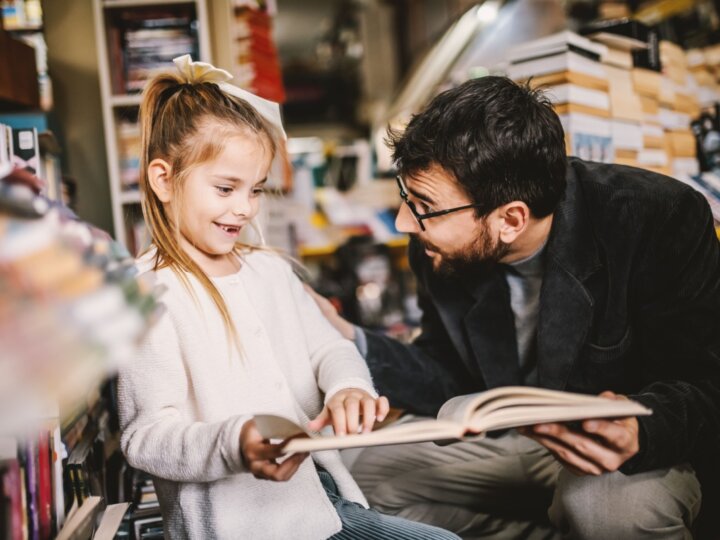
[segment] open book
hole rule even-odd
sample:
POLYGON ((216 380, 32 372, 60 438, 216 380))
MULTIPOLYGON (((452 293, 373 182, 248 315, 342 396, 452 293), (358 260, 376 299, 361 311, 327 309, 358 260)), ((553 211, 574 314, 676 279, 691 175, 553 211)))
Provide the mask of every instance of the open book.
POLYGON ((521 386, 506 386, 479 393, 455 397, 447 401, 440 410, 435 420, 423 420, 393 425, 369 433, 340 436, 327 436, 309 432, 292 421, 275 415, 255 415, 254 419, 261 434, 268 439, 283 440, 290 439, 284 447, 285 453, 305 452, 430 441, 441 442, 476 438, 490 431, 549 422, 563 422, 597 418, 612 418, 648 415, 653 412, 639 403, 628 400, 615 400, 588 395, 521 386))

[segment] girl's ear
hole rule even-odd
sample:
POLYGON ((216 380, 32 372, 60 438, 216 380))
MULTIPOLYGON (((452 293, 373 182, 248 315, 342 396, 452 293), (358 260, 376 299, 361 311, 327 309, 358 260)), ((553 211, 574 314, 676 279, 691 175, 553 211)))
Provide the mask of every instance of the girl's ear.
POLYGON ((166 203, 170 203, 172 196, 172 167, 165 161, 159 158, 151 161, 148 167, 148 179, 151 188, 161 202, 166 203))

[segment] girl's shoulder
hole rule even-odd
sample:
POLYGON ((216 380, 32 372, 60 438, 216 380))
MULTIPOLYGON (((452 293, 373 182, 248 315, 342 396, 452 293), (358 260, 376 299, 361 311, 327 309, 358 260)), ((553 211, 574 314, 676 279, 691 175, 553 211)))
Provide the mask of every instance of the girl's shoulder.
POLYGON ((148 250, 136 258, 134 262, 138 277, 144 274, 152 274, 151 283, 159 283, 171 288, 180 281, 174 271, 170 267, 156 268, 157 258, 157 249, 152 245, 148 250))
POLYGON ((141 275, 154 270, 155 264, 155 259, 157 251, 153 246, 136 258, 134 262, 139 275, 141 275))
POLYGON ((240 257, 242 263, 248 270, 261 276, 268 277, 271 275, 286 275, 292 272, 292 268, 288 258, 277 252, 267 249, 253 249, 251 250, 245 250, 241 252, 240 257))

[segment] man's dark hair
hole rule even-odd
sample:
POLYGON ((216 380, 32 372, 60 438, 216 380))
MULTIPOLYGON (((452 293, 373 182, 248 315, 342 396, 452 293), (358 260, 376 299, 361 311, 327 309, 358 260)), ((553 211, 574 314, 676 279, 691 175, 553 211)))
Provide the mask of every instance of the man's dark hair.
POLYGON ((404 132, 388 129, 388 143, 393 150, 393 157, 402 176, 426 170, 433 162, 452 174, 475 204, 483 205, 476 211, 479 217, 515 199, 525 202, 535 217, 543 217, 553 212, 564 193, 566 168, 564 133, 559 119, 548 100, 542 93, 502 77, 488 76, 468 81, 435 97, 426 109, 412 118, 404 132))

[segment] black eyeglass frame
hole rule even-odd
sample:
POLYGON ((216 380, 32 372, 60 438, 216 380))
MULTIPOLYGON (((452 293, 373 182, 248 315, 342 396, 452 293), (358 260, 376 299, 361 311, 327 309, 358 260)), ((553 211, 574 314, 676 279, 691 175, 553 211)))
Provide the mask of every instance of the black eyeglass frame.
POLYGON ((423 221, 428 219, 445 215, 470 208, 481 208, 485 205, 477 204, 469 204, 442 210, 430 212, 423 214, 418 212, 413 202, 409 200, 407 189, 400 175, 396 175, 396 179, 400 193, 401 198, 411 211, 422 231, 426 231, 423 221))

